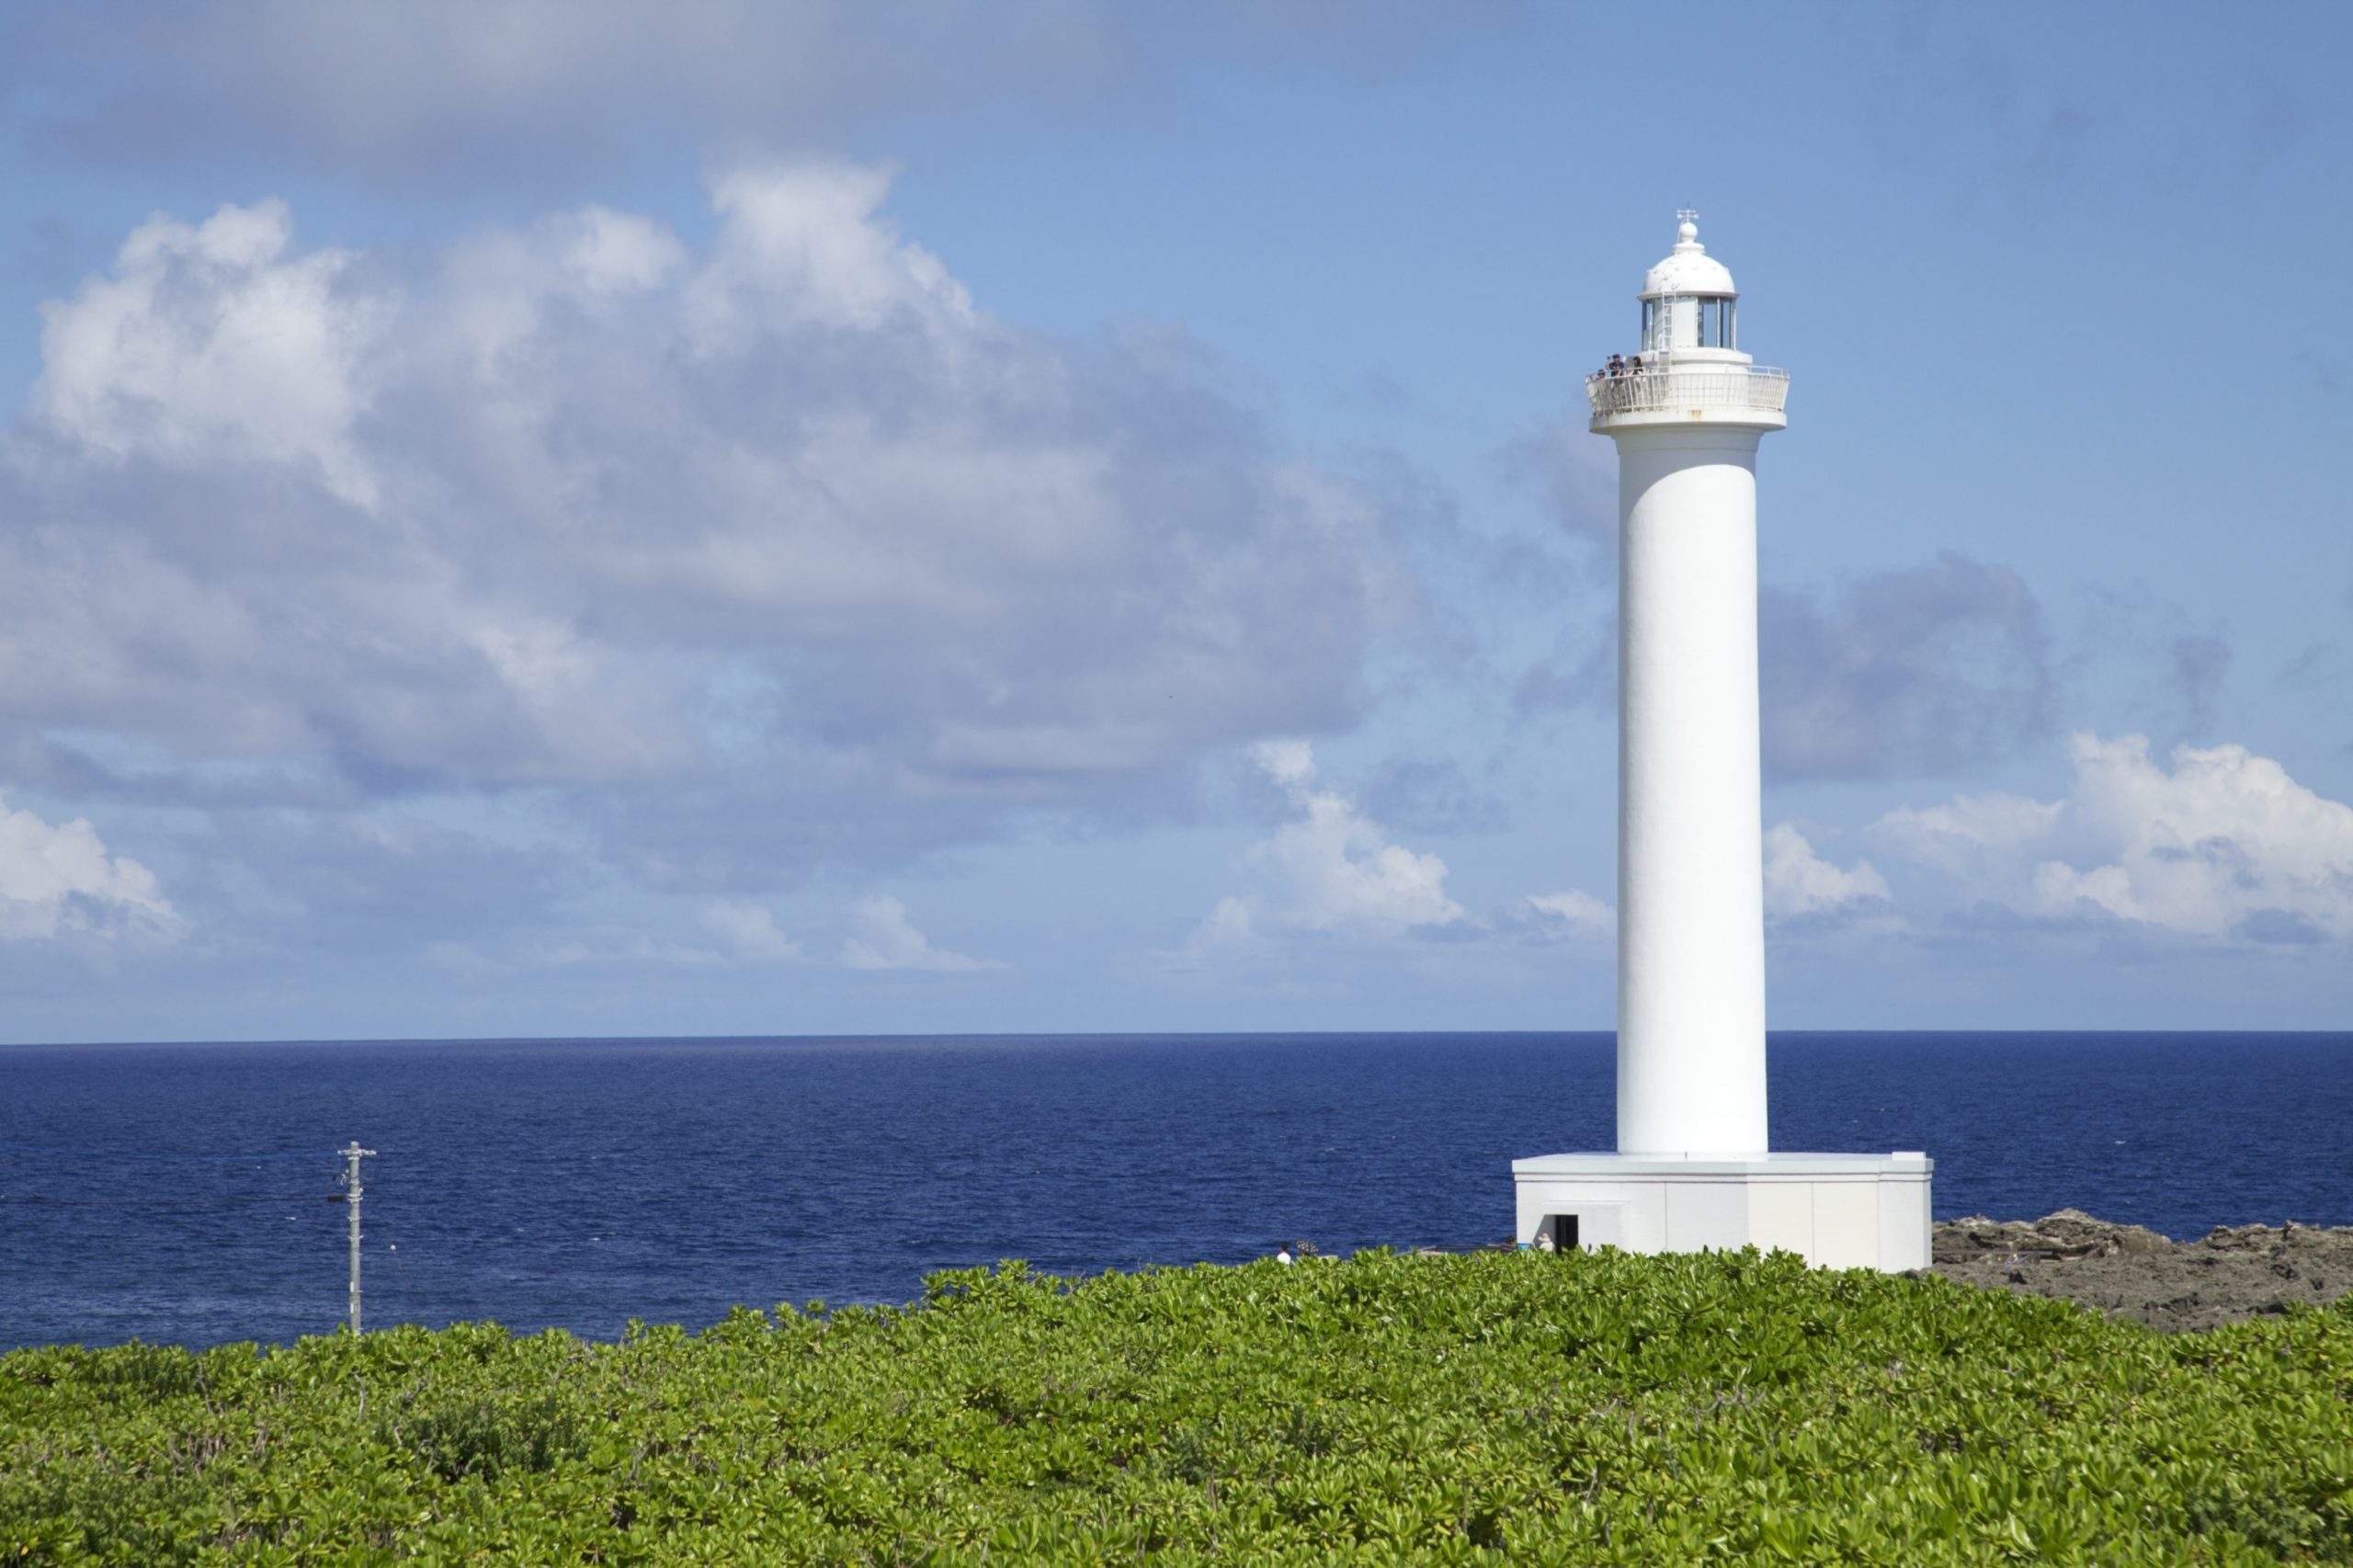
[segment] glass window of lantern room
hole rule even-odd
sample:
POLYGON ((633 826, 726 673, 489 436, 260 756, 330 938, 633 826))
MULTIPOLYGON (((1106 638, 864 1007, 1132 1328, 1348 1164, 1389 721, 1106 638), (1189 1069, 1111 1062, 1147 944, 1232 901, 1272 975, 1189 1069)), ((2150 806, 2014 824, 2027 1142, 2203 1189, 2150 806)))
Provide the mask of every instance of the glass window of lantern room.
POLYGON ((1645 299, 1642 303, 1642 324, 1641 344, 1646 349, 1654 347, 1654 336, 1657 320, 1659 301, 1645 299))

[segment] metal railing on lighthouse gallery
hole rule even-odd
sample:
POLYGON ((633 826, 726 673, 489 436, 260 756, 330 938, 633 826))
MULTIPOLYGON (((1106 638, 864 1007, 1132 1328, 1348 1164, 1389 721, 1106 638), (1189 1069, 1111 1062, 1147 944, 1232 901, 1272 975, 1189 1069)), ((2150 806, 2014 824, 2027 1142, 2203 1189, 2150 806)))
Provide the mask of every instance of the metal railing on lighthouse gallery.
POLYGON ((1629 369, 1616 375, 1599 371, 1586 378, 1586 384, 1595 417, 1688 409, 1775 413, 1784 412, 1790 380, 1787 370, 1773 368, 1716 365, 1679 366, 1671 362, 1661 368, 1629 369))

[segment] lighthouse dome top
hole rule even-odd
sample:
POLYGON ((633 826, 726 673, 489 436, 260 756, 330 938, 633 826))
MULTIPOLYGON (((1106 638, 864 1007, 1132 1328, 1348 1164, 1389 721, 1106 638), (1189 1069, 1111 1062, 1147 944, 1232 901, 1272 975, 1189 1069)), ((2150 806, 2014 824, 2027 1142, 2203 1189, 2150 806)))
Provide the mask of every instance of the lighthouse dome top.
POLYGON ((1699 240, 1695 214, 1682 213, 1677 242, 1669 255, 1648 271, 1640 297, 1645 299, 1682 295, 1730 296, 1737 293, 1731 273, 1722 263, 1708 256, 1699 240))

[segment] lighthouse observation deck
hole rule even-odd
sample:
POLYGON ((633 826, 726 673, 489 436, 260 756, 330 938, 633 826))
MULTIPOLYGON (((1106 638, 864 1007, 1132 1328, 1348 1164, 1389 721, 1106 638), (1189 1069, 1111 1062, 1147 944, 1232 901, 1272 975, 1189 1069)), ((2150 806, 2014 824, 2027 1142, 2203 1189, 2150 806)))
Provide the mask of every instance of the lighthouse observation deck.
POLYGON ((1678 363, 1669 350, 1656 366, 1636 363, 1614 373, 1605 370, 1587 377, 1586 384, 1592 408, 1591 429, 1599 433, 1638 425, 1704 423, 1733 424, 1775 428, 1785 427, 1789 374, 1781 369, 1713 361, 1698 364, 1678 363))

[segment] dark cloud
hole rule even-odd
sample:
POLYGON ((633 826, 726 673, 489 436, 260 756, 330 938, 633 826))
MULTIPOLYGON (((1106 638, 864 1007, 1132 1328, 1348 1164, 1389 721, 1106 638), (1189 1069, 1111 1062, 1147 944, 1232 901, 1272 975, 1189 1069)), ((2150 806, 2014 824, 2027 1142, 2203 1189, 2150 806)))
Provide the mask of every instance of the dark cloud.
POLYGON ((364 796, 324 767, 237 763, 181 764, 126 761, 101 756, 89 746, 23 727, 0 734, 0 778, 61 799, 214 812, 269 809, 336 812, 362 807, 364 796))
POLYGON ((2304 370, 2313 390, 2333 400, 2340 400, 2346 396, 2353 379, 2348 377, 2346 362, 2305 347, 2290 354, 2290 360, 2304 370))
POLYGON ((1614 446, 1594 437, 1580 417, 1551 427, 1539 435, 1505 446, 1495 459, 1506 477, 1534 488, 1542 500, 1550 517, 1565 536, 1580 547, 1579 554, 1587 570, 1599 574, 1614 572, 1620 541, 1617 462, 1614 446))
POLYGON ((17 7, 0 31, 0 84, 50 149, 103 159, 148 160, 233 152, 375 181, 547 181, 553 174, 620 165, 664 147, 733 155, 747 149, 838 144, 846 132, 898 116, 1031 111, 1123 113, 1156 96, 1169 62, 1207 53, 1233 61, 1325 62, 1345 70, 1381 73, 1417 62, 1446 39, 1503 20, 1518 7, 1501 1, 1435 10, 1399 0, 1341 6, 1323 0, 1206 0, 1176 8, 1034 0, 949 0, 910 7, 838 0, 352 0, 330 6, 301 0, 95 0, 74 7, 17 7))
POLYGON ((2216 699, 2234 656, 2232 646, 2220 635, 2212 633, 2186 633, 2170 638, 2165 647, 2167 670, 2173 688, 2180 694, 2191 729, 2210 735, 2216 724, 2216 699))
POLYGON ((2221 696, 2235 655, 2226 625, 2198 619, 2179 604, 2157 599, 2144 585, 2120 587, 2097 586, 2088 589, 2081 641, 2086 651, 2077 661, 2087 665, 2101 658, 2120 658, 2131 672, 2131 699, 2138 724, 2154 733, 2203 744, 2216 738, 2221 696))
POLYGON ((560 896, 582 891, 590 881, 584 869, 550 847, 519 848, 433 822, 360 815, 322 815, 272 811, 222 816, 204 853, 267 890, 260 898, 225 880, 185 873, 175 880, 210 901, 241 901, 248 905, 236 926, 249 936, 283 948, 406 947, 426 931, 447 940, 509 927, 545 915, 560 896))
POLYGON ((2251 204, 2310 148, 2313 128, 2307 87, 2294 55, 2269 48, 2234 15, 2211 7, 2171 7, 2165 27, 2120 32, 2086 11, 2040 31, 2035 51, 2018 51, 1999 13, 1969 7, 1874 6, 1857 8, 1825 29, 1825 51, 1853 89, 1844 99, 1872 147, 1907 182, 1941 191, 1963 212, 1995 210, 2033 221, 2098 209, 2118 187, 2251 204), (2129 97, 2150 94, 2195 94, 2202 110, 2159 137, 2146 134, 2129 97), (1965 139, 1949 133, 1955 124, 1971 128, 1965 139))
MULTIPOLYGON (((1768 773, 1780 778, 1847 778, 1945 774, 1971 769, 2051 733, 2055 680, 2048 634, 2037 598, 2015 572, 1946 551, 1930 565, 1879 574, 1818 595, 1767 585, 1759 595, 1760 692, 1764 763, 1768 773)), ((1563 633, 1551 657, 1524 670, 1513 686, 1513 707, 1523 714, 1565 711, 1609 712, 1616 701, 1616 625, 1614 615, 1563 633)))
POLYGON ((2270 945, 2310 946, 2328 941, 2328 934, 2316 922, 2302 914, 2280 909, 2263 909, 2247 915, 2234 927, 2233 935, 2248 941, 2270 945))
POLYGON ((1494 790, 1473 780, 1455 760, 1438 755, 1387 756, 1377 767, 1359 793, 1366 814, 1398 831, 1428 834, 1452 834, 1497 831, 1508 825, 1508 812, 1494 790))
POLYGON ((1567 548, 1524 539, 1502 540, 1487 556, 1500 585, 1523 592, 1533 589, 1550 601, 1563 625, 1548 654, 1521 671, 1511 686, 1512 709, 1522 716, 1578 711, 1608 712, 1616 702, 1617 631, 1614 595, 1620 551, 1617 461, 1614 447, 1592 437, 1577 416, 1498 449, 1495 464, 1507 481, 1533 490, 1567 548), (1583 602, 1587 612, 1561 617, 1558 607, 1583 602))
POLYGON ((2323 690, 2353 676, 2353 653, 2339 644, 2328 642, 2312 642, 2282 665, 2274 680, 2282 690, 2301 694, 2323 690))
POLYGON ((2015 571, 1947 551, 1931 564, 1859 578, 1823 596, 1768 586, 1759 594, 1763 756, 1768 772, 1784 778, 1961 774, 2052 732, 2054 687, 2049 636, 2037 597, 2015 571))
POLYGON ((1528 667, 1513 684, 1512 699, 1514 710, 1522 715, 1582 711, 1607 713, 1615 710, 1617 685, 1617 619, 1614 613, 1597 619, 1592 627, 1574 627, 1562 633, 1551 657, 1528 667))
POLYGON ((257 153, 367 179, 522 179, 623 162, 652 140, 719 146, 739 139, 802 143, 852 122, 919 106, 962 107, 1036 94, 1081 98, 1122 70, 1125 40, 1099 13, 1045 0, 987 7, 951 4, 891 17, 848 0, 684 0, 653 8, 626 0, 450 0, 315 6, 294 0, 217 0, 188 5, 106 0, 82 7, 18 10, 6 33, 6 87, 31 113, 49 149, 108 160, 257 153))

